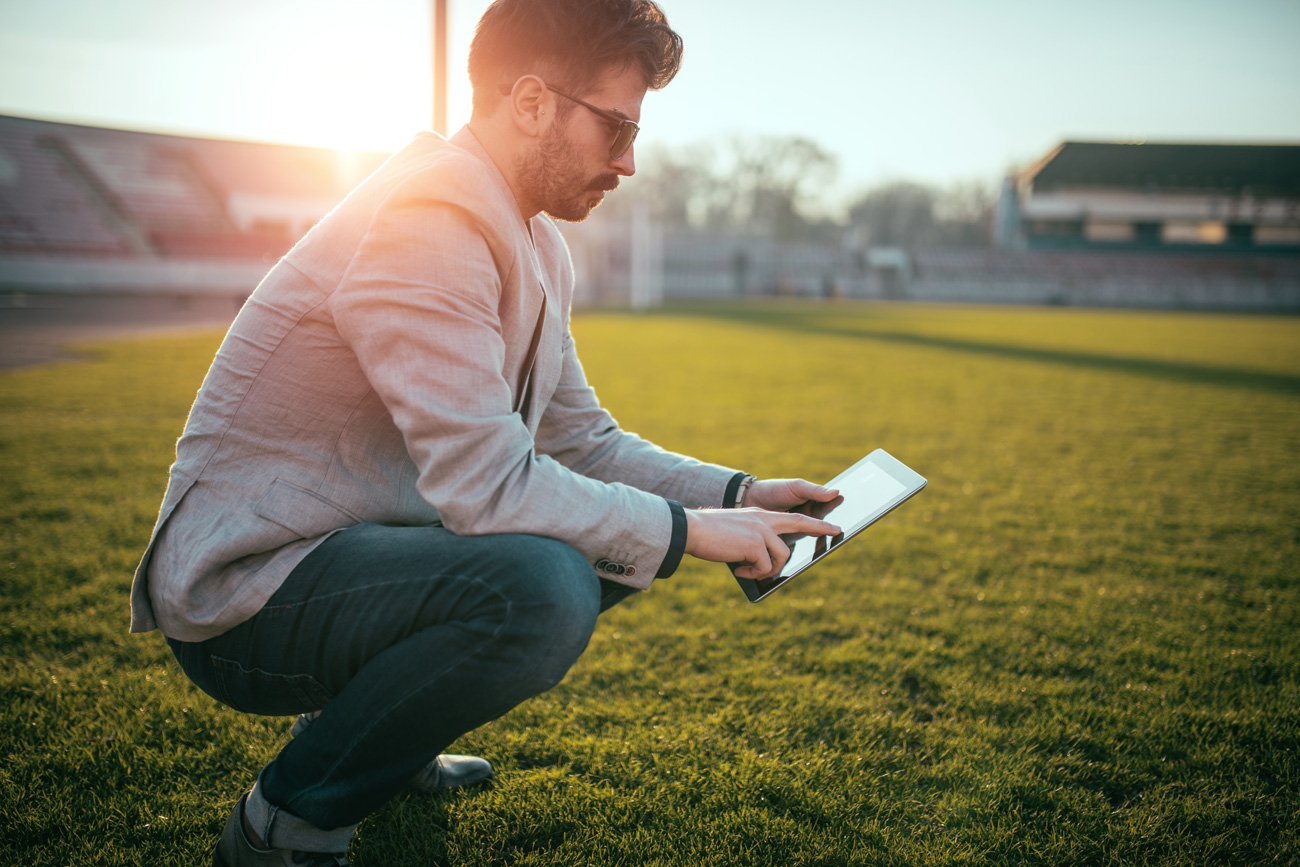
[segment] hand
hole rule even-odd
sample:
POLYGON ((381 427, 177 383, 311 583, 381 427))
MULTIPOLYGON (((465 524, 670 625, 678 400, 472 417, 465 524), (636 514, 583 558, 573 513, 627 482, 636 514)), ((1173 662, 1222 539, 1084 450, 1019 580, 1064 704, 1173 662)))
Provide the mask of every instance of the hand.
POLYGON ((757 579, 771 577, 780 573, 790 555, 790 549, 780 537, 783 533, 813 536, 835 536, 842 532, 838 526, 803 514, 762 510, 757 508, 719 510, 688 510, 686 552, 701 559, 716 562, 744 564, 734 572, 738 577, 757 579))
POLYGON ((753 482, 747 491, 741 506, 750 506, 772 511, 789 511, 803 505, 809 501, 828 502, 838 496, 838 490, 828 488, 799 479, 766 479, 753 482))

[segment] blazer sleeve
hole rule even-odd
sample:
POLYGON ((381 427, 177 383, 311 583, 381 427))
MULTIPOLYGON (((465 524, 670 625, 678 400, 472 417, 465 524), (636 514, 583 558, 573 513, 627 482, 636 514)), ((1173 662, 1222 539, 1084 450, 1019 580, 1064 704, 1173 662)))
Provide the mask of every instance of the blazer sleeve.
POLYGON ((541 418, 537 434, 537 448, 577 473, 606 482, 621 482, 680 503, 687 508, 724 507, 727 486, 738 471, 667 451, 633 433, 623 431, 610 413, 601 406, 593 388, 588 384, 571 335, 566 332, 564 340, 563 367, 558 385, 541 418))
POLYGON ((496 213, 470 209, 455 203, 483 201, 482 190, 464 189, 465 179, 418 176, 395 189, 378 211, 333 297, 331 310, 338 330, 393 419, 418 470, 417 488, 451 531, 466 535, 522 533, 554 538, 572 545, 593 563, 603 559, 625 566, 615 581, 647 588, 662 564, 672 537, 672 514, 667 500, 627 485, 590 479, 535 451, 532 436, 512 406, 512 392, 503 372, 507 338, 529 340, 529 335, 505 335, 497 308, 514 266, 496 213))

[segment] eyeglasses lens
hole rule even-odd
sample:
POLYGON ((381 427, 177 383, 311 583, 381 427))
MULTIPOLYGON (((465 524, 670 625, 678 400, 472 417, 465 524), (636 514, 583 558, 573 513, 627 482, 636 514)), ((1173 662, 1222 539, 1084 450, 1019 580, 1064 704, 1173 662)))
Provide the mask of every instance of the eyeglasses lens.
POLYGON ((611 158, 616 160, 621 158, 631 146, 637 135, 638 128, 634 123, 625 122, 620 124, 614 141, 610 149, 611 158))

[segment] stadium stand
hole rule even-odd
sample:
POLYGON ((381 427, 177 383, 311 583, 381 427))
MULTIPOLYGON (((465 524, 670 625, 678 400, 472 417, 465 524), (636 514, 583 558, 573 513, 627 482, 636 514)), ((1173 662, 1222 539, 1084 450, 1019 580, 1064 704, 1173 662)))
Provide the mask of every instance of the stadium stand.
POLYGON ((94 199, 61 162, 59 154, 43 136, 41 128, 14 125, 0 118, 0 250, 28 252, 113 254, 130 252, 127 240, 121 237, 94 199))
POLYGON ((198 275, 198 283, 247 282, 250 274, 263 271, 385 157, 382 153, 348 154, 317 148, 215 140, 108 129, 0 116, 0 285, 36 289, 90 279, 92 288, 98 273, 117 286, 137 272, 147 284, 152 273, 163 283, 198 275), (203 262, 247 267, 195 267, 203 262))
POLYGON ((1300 306, 1300 257, 1280 255, 1237 255, 1209 252, 1115 252, 1093 251, 920 250, 912 255, 914 273, 909 291, 911 297, 938 300, 1129 307, 1222 308, 1265 310, 1295 309, 1300 306))

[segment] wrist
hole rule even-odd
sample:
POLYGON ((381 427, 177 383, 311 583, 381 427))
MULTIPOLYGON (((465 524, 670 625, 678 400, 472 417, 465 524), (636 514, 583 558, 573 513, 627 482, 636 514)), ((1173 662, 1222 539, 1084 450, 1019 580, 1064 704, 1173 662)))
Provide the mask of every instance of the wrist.
POLYGON ((699 529, 699 521, 698 510, 694 509, 685 509, 684 513, 686 521, 686 536, 684 549, 685 553, 690 554, 694 557, 695 547, 695 543, 698 539, 700 534, 699 529))
POLYGON ((751 475, 746 475, 740 482, 737 488, 733 501, 733 508, 743 508, 745 504, 745 499, 751 489, 751 487, 757 480, 755 476, 751 475))

